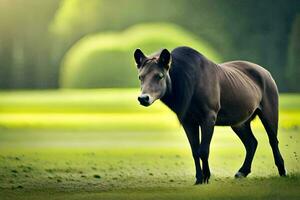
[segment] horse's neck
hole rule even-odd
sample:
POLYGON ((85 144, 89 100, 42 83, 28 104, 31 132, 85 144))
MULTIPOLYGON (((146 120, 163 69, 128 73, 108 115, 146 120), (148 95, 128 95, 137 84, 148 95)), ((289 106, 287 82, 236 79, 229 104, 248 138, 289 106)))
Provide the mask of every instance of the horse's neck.
POLYGON ((173 88, 172 85, 172 81, 170 76, 169 73, 166 77, 166 83, 167 87, 166 91, 164 95, 160 100, 172 110, 175 112, 173 104, 172 99, 174 100, 174 95, 172 89, 173 88))
POLYGON ((176 113, 180 121, 183 117, 184 116, 186 111, 192 95, 191 92, 194 88, 188 87, 190 85, 185 82, 192 80, 180 79, 180 77, 175 77, 176 73, 173 74, 173 77, 171 72, 167 79, 167 90, 165 94, 161 99, 162 102, 169 107, 172 111, 176 113))
MULTIPOLYGON (((203 80, 207 78, 206 74, 215 74, 218 70, 218 65, 211 61, 205 58, 202 58, 201 62, 197 63, 201 66, 196 66, 193 68, 186 67, 182 68, 178 68, 174 69, 174 71, 170 71, 169 75, 167 78, 167 91, 165 95, 161 99, 162 102, 168 106, 171 110, 175 112, 180 120, 183 119, 189 107, 191 101, 194 95, 195 85, 196 85, 202 82, 205 84, 208 82, 203 80)), ((172 70, 172 65, 170 69, 172 70)))

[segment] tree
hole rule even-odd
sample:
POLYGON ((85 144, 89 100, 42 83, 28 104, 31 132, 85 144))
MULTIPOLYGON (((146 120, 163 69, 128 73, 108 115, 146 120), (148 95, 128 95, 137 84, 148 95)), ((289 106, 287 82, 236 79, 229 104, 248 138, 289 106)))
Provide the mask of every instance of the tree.
POLYGON ((48 81, 49 76, 47 75, 48 69, 53 69, 51 61, 51 39, 48 33, 48 25, 52 18, 58 4, 58 0, 46 0, 42 1, 32 0, 0 0, 0 21, 2 26, 0 30, 0 57, 2 60, 0 63, 0 88, 39 88, 52 86, 48 81))
POLYGON ((300 14, 298 14, 294 21, 292 31, 290 36, 289 47, 287 71, 287 76, 288 86, 290 91, 299 92, 300 92, 299 80, 300 74, 300 14))

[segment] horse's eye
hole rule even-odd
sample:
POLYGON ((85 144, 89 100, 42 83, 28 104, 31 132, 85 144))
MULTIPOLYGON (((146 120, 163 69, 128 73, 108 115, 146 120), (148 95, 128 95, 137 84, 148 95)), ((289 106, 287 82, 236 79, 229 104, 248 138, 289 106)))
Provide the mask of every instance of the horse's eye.
POLYGON ((159 73, 158 76, 159 79, 163 79, 164 78, 164 74, 163 73, 159 73))

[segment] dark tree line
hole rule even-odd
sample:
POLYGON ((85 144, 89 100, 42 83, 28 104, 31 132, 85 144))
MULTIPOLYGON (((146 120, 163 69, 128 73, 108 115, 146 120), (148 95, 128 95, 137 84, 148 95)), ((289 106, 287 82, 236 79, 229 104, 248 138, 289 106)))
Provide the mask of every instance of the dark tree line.
POLYGON ((258 63, 270 70, 277 82, 281 91, 300 91, 300 87, 296 80, 299 76, 299 59, 300 53, 299 46, 300 40, 299 28, 300 0, 265 0, 261 1, 245 0, 191 0, 187 1, 183 0, 87 0, 83 1, 79 0, 0 0, 0 88, 6 89, 15 88, 58 88, 59 69, 62 58, 72 45, 87 34, 111 30, 122 30, 133 24, 143 22, 156 22, 161 21, 175 23, 187 29, 211 44, 224 60, 242 59, 258 63))

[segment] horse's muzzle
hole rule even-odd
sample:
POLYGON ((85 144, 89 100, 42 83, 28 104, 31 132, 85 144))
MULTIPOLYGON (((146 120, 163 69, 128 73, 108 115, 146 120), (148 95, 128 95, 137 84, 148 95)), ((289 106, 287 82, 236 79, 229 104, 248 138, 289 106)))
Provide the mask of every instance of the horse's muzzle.
POLYGON ((143 94, 138 97, 138 102, 139 100, 140 104, 147 107, 148 106, 151 104, 150 97, 148 94, 143 94))

